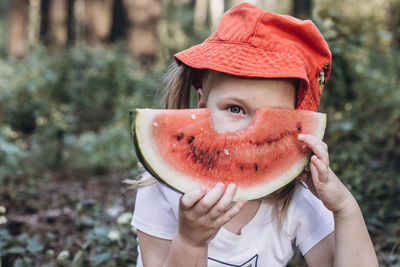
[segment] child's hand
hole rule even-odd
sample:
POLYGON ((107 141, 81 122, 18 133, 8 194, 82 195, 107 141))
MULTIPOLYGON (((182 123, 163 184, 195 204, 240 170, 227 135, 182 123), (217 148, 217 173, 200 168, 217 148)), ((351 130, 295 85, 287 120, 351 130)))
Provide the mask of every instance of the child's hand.
POLYGON ((347 202, 352 201, 351 193, 346 188, 330 168, 329 165, 329 161, 328 146, 321 140, 311 135, 298 134, 298 140, 303 141, 307 147, 311 149, 314 154, 311 158, 309 168, 310 166, 311 178, 308 172, 304 172, 298 177, 305 182, 313 194, 319 198, 327 208, 333 212, 339 211, 345 207, 347 202))
POLYGON ((241 199, 235 203, 231 201, 236 191, 236 185, 230 184, 227 188, 221 183, 219 183, 207 193, 205 188, 201 188, 187 193, 180 198, 178 235, 178 236, 189 245, 196 247, 202 247, 207 246, 208 241, 215 236, 219 229, 236 215, 240 212, 247 200, 241 199))

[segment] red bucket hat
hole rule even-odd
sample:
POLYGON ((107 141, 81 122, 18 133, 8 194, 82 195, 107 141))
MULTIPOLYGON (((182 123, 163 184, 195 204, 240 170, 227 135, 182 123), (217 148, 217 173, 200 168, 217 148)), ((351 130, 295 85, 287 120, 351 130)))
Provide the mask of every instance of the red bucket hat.
POLYGON ((178 64, 183 63, 197 70, 192 78, 192 83, 196 89, 201 88, 202 70, 209 69, 234 75, 245 77, 272 78, 296 78, 300 79, 297 98, 297 108, 317 111, 322 90, 330 73, 331 61, 331 54, 328 45, 315 25, 309 20, 301 20, 290 16, 271 13, 248 3, 244 3, 234 6, 223 15, 218 30, 202 43, 174 55, 178 64))

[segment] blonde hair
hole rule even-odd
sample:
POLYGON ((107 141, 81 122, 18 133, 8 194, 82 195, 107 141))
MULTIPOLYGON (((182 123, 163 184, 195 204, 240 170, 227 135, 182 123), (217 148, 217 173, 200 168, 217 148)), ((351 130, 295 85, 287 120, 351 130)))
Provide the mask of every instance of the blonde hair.
MULTIPOLYGON (((183 64, 179 65, 172 63, 164 77, 165 88, 163 94, 163 107, 167 109, 181 109, 190 107, 191 92, 193 91, 191 84, 193 69, 183 64)), ((295 179, 287 185, 265 197, 264 199, 277 204, 279 224, 282 226, 295 191, 300 183, 298 179, 295 179)), ((130 188, 135 189, 149 185, 158 181, 146 172, 139 181, 137 180, 125 179, 124 182, 130 184, 130 188)), ((206 70, 203 77, 203 88, 209 88, 217 80, 220 74, 218 71, 206 70)))

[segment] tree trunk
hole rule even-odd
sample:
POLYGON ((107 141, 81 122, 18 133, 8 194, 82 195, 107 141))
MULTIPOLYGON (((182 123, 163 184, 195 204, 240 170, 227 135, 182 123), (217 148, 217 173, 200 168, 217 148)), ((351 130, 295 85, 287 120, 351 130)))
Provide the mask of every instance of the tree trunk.
POLYGON ((76 0, 70 0, 68 1, 67 2, 67 21, 66 19, 67 27, 67 45, 71 45, 75 43, 76 36, 75 25, 75 14, 74 9, 76 0))
POLYGON ((207 17, 207 12, 208 0, 197 0, 195 1, 194 16, 194 28, 196 32, 197 33, 201 33, 204 31, 207 17))
POLYGON ((52 48, 64 47, 68 44, 70 44, 74 41, 75 37, 74 30, 74 8, 75 0, 41 0, 41 17, 40 38, 47 45, 52 48))
POLYGON ((391 44, 393 48, 398 48, 399 46, 399 42, 400 36, 398 32, 398 30, 400 26, 400 4, 398 0, 390 0, 392 1, 387 1, 386 8, 386 28, 392 35, 392 37, 391 44))
POLYGON ((63 0, 50 0, 49 5, 48 21, 49 39, 51 41, 50 45, 57 47, 62 47, 66 45, 68 36, 68 25, 67 21, 68 17, 67 10, 68 12, 67 5, 67 1, 63 0))
POLYGON ((41 13, 41 9, 40 11, 41 4, 41 0, 30 0, 29 3, 30 3, 28 15, 28 23, 27 27, 28 33, 28 41, 29 47, 37 45, 40 39, 40 33, 41 13))
POLYGON ((114 3, 113 7, 112 24, 109 39, 110 42, 113 42, 117 40, 122 39, 125 37, 126 24, 126 19, 124 7, 122 1, 123 0, 115 0, 114 3))
POLYGON ((113 9, 113 0, 85 0, 85 30, 86 40, 90 43, 107 41, 109 37, 111 29, 113 9))
POLYGON ((313 6, 312 0, 293 0, 292 15, 298 18, 304 19, 308 19, 311 18, 312 12, 312 4, 313 6))
POLYGON ((9 56, 21 58, 25 55, 26 51, 26 39, 27 41, 25 30, 27 25, 28 17, 28 10, 29 4, 27 0, 10 0, 10 8, 8 28, 7 52, 9 56))
POLYGON ((212 32, 216 31, 218 27, 219 23, 220 20, 224 12, 224 0, 210 0, 209 4, 210 12, 210 16, 211 22, 210 24, 212 32))
POLYGON ((147 67, 154 63, 156 58, 157 44, 157 26, 161 16, 162 6, 162 0, 123 0, 127 22, 126 39, 128 48, 134 57, 145 67, 147 67))
POLYGON ((73 12, 73 24, 69 24, 74 27, 73 28, 74 42, 79 43, 84 43, 85 39, 85 10, 85 1, 87 0, 75 0, 74 3, 73 7, 71 11, 73 12))

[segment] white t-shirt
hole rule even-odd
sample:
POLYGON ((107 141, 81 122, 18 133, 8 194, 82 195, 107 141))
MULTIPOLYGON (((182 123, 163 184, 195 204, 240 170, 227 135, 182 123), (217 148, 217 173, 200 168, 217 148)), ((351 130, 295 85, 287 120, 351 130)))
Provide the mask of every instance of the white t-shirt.
MULTIPOLYGON (((266 267, 285 266, 294 254, 294 247, 298 247, 303 255, 334 230, 333 214, 306 188, 299 186, 294 195, 283 224, 282 229, 275 215, 276 208, 270 203, 262 201, 259 209, 252 219, 241 231, 240 235, 234 234, 222 227, 215 237, 210 241, 208 249, 208 267, 240 266, 249 267, 266 267)), ((173 240, 178 224, 178 210, 181 194, 158 182, 138 190, 135 205, 134 215, 132 221, 132 225, 143 232, 162 239, 173 240)), ((137 267, 143 266, 140 254, 140 248, 138 247, 139 253, 137 267)))

